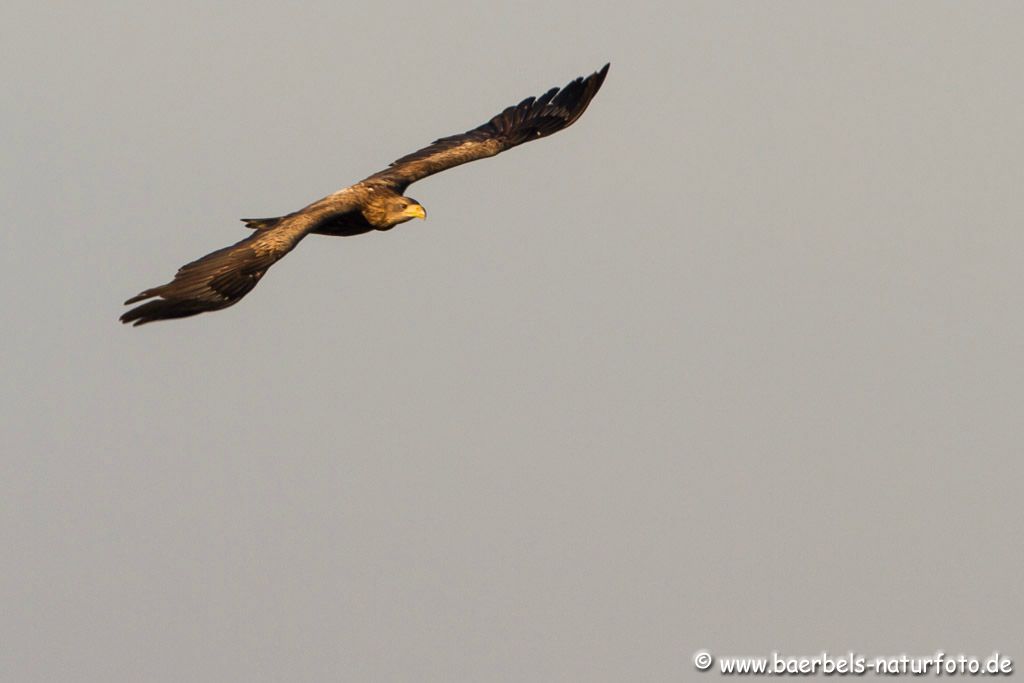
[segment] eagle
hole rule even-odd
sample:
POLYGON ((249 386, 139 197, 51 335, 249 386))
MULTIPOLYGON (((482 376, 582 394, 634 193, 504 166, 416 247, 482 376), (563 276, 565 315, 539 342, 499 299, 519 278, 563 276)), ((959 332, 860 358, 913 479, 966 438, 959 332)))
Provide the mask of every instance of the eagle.
POLYGON ((121 322, 137 326, 154 321, 187 317, 232 306, 250 292, 271 267, 308 235, 353 236, 377 230, 385 231, 409 220, 427 218, 424 206, 404 193, 412 183, 455 166, 496 155, 515 146, 556 133, 578 120, 606 79, 608 64, 589 76, 574 79, 562 88, 553 88, 538 97, 529 97, 507 108, 483 124, 464 133, 441 138, 422 149, 402 157, 383 170, 289 214, 275 218, 241 219, 253 233, 235 244, 219 249, 181 267, 170 282, 145 290, 125 302, 125 306, 143 302, 120 316, 121 322))

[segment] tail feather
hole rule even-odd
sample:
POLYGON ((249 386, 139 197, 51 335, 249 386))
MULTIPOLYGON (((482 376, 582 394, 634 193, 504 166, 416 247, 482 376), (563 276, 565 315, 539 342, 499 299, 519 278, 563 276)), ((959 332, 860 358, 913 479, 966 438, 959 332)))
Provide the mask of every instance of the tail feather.
POLYGON ((246 218, 240 219, 245 223, 245 227, 259 231, 260 230, 266 230, 277 226, 282 221, 284 217, 274 217, 272 218, 246 218))

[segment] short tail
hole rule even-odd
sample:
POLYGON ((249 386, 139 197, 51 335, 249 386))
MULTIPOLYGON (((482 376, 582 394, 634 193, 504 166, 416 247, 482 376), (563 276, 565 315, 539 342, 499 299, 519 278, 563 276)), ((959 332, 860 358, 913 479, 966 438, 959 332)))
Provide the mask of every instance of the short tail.
POLYGON ((246 218, 240 219, 245 223, 245 227, 259 231, 270 229, 277 226, 285 217, 275 217, 273 218, 246 218))

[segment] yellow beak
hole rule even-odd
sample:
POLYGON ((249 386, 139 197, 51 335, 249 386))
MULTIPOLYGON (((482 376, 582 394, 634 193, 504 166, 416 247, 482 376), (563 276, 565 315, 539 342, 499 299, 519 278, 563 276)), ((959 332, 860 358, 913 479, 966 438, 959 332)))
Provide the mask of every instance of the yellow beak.
POLYGON ((403 211, 403 215, 412 218, 426 219, 426 216, 425 208, 418 204, 412 204, 403 211))

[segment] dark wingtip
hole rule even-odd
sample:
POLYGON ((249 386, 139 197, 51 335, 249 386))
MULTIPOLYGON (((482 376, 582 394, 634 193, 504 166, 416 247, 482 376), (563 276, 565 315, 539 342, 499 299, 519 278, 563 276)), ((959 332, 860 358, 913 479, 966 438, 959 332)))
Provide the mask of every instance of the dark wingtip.
MULTIPOLYGON (((147 308, 150 304, 144 304, 126 312, 119 317, 120 322, 124 324, 132 323, 136 326, 145 322, 145 313, 143 309, 147 308)), ((130 303, 137 299, 133 299, 125 303, 130 303)))
POLYGON ((131 323, 136 326, 155 321, 187 317, 210 311, 217 310, 232 304, 206 302, 193 300, 172 300, 160 298, 140 305, 126 312, 119 318, 121 322, 126 324, 131 323))
POLYGON ((152 296, 147 292, 143 292, 125 301, 123 305, 129 305, 143 300, 152 296))
POLYGON ((119 321, 124 324, 130 323, 136 320, 136 316, 131 315, 134 312, 130 311, 123 314, 119 317, 119 321))

